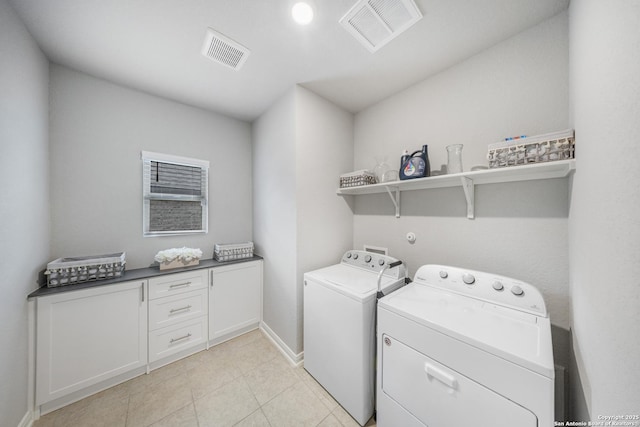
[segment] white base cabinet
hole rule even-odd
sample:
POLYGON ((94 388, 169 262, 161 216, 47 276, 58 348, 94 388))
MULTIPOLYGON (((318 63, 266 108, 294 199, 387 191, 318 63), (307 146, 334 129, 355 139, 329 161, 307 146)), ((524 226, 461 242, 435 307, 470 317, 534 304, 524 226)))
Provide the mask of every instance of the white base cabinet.
POLYGON ((36 405, 40 405, 132 370, 147 365, 147 321, 146 280, 141 280, 57 294, 38 298, 37 303, 36 405))
POLYGON ((194 353, 258 327, 262 318, 262 259, 219 266, 151 276, 143 279, 38 296, 34 302, 35 336, 32 340, 35 344, 35 361, 35 411, 40 415, 146 372, 194 353))
POLYGON ((216 268, 210 270, 209 309, 209 338, 210 344, 216 344, 259 326, 262 316, 262 261, 252 261, 250 262, 238 263, 216 268))

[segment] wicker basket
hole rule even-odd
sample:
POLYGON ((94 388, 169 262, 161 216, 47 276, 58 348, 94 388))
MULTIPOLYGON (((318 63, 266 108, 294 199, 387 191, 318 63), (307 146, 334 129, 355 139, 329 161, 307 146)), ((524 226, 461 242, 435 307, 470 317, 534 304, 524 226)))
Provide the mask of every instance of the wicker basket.
POLYGON ((247 243, 229 244, 214 244, 214 256, 215 260, 220 261, 227 261, 250 258, 253 257, 253 253, 254 247, 253 242, 245 242, 247 243))
POLYGON ((371 172, 367 170, 361 170, 345 174, 340 176, 340 188, 344 188, 360 186, 374 184, 377 182, 376 176, 371 172))
POLYGON ((44 273, 47 278, 47 287, 56 287, 86 282, 93 281, 111 279, 121 277, 125 270, 126 256, 125 252, 94 256, 61 258, 57 259, 47 264, 47 268, 44 273))
POLYGON ((572 159, 575 157, 575 139, 573 130, 567 130, 556 132, 537 136, 502 142, 489 145, 487 157, 489 161, 489 168, 496 168, 503 167, 572 159))

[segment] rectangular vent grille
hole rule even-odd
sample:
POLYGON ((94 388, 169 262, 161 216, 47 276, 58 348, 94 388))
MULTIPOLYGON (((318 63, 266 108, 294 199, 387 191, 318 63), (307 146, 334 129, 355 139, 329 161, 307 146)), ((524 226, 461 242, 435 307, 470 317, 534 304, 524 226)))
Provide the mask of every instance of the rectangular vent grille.
POLYGON ((339 23, 370 51, 375 52, 421 19, 422 15, 413 0, 360 0, 340 19, 339 23))
POLYGON ((235 70, 239 70, 246 60, 250 52, 247 48, 208 27, 205 40, 202 49, 202 54, 206 57, 219 63, 235 70))

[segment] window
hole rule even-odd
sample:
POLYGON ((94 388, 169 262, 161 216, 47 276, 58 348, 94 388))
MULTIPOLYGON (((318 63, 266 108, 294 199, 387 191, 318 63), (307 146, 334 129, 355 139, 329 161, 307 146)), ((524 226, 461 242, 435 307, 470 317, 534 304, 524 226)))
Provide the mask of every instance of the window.
POLYGON ((208 233, 208 176, 209 162, 201 160, 143 151, 142 155, 143 171, 143 233, 144 237, 155 236, 198 233, 208 233))

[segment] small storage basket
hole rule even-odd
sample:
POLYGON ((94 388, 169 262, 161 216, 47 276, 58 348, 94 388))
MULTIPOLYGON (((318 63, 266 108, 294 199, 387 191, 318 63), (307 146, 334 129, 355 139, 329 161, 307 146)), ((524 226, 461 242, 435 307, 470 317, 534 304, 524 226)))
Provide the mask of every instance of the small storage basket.
POLYGON ((214 256, 215 260, 220 261, 228 261, 249 258, 253 257, 254 246, 252 242, 245 242, 247 243, 229 244, 215 244, 214 249, 214 256))
POLYGON ((361 170, 345 174, 340 176, 340 188, 356 187, 359 186, 374 184, 377 182, 375 175, 369 171, 365 170, 361 170))
POLYGON ((573 159, 575 155, 575 139, 573 130, 568 130, 541 135, 497 143, 489 145, 487 158, 488 158, 490 168, 495 168, 563 160, 573 159))
POLYGON ((56 287, 86 282, 101 280, 118 278, 122 276, 125 270, 126 259, 126 254, 122 252, 118 253, 94 256, 61 258, 55 260, 47 264, 47 268, 44 273, 47 278, 47 287, 56 287))

